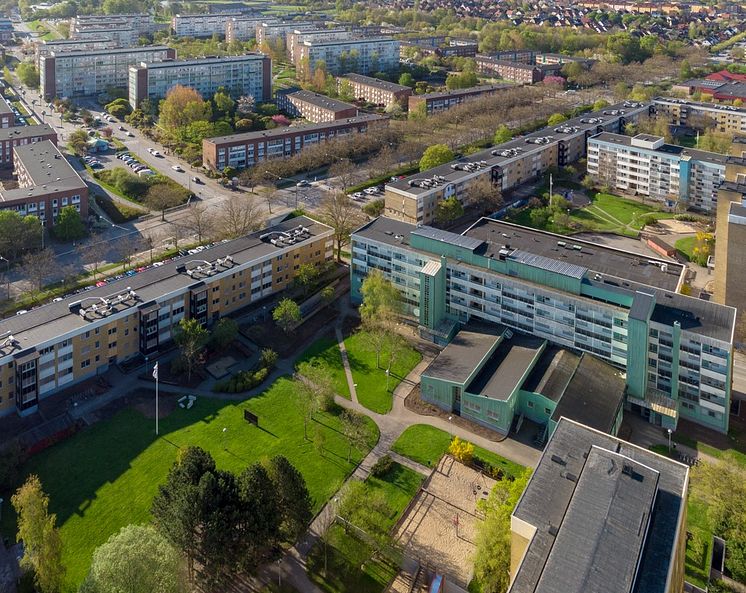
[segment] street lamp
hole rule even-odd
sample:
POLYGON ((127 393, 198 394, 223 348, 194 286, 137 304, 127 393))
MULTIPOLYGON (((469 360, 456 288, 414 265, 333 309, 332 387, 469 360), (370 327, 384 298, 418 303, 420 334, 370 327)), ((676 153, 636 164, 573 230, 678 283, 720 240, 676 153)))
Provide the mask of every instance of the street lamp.
POLYGON ((670 429, 667 429, 668 439, 668 446, 669 454, 671 451, 671 445, 672 429, 668 428, 670 429))

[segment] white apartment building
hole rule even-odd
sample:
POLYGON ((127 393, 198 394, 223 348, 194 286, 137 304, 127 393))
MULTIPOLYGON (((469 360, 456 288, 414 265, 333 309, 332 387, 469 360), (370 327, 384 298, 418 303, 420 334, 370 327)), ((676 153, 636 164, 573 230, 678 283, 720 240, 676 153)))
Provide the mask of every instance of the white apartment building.
POLYGON ((106 49, 113 49, 119 46, 112 37, 99 36, 88 39, 69 39, 46 41, 43 40, 35 45, 35 62, 38 69, 41 57, 57 53, 75 51, 98 51, 106 49))
POLYGON ((222 37, 226 34, 226 25, 229 19, 242 16, 241 11, 225 11, 225 12, 202 14, 175 15, 172 19, 171 27, 175 36, 196 37, 210 37, 216 34, 222 37))
POLYGON ((138 46, 138 42, 140 35, 137 30, 124 24, 120 26, 112 26, 92 27, 80 30, 75 36, 75 39, 81 41, 89 41, 101 38, 107 38, 113 41, 116 48, 130 48, 138 46))
POLYGON ((297 47, 294 51, 294 64, 299 71, 309 68, 313 71, 320 62, 324 63, 328 72, 334 75, 341 75, 350 72, 362 74, 370 74, 378 72, 383 72, 396 69, 399 65, 400 41, 389 38, 367 38, 362 39, 335 41, 325 41, 321 40, 299 42, 297 47))
POLYGON ((253 16, 230 17, 226 22, 225 35, 226 42, 238 41, 243 42, 249 41, 255 39, 257 27, 267 20, 262 18, 253 16))
POLYGON ((317 25, 307 22, 279 22, 270 19, 266 19, 257 26, 255 34, 258 47, 270 40, 282 39, 284 40, 287 34, 295 30, 304 31, 317 30, 317 25))
POLYGON ((72 39, 76 39, 78 34, 87 30, 92 29, 110 28, 112 29, 126 27, 134 30, 139 35, 151 34, 160 29, 164 28, 162 24, 156 23, 152 15, 145 13, 131 13, 133 14, 85 15, 81 15, 71 18, 70 23, 70 34, 72 39))
POLYGON ((190 60, 173 60, 151 63, 143 62, 129 68, 129 102, 136 109, 144 99, 161 100, 173 86, 178 85, 194 88, 205 98, 210 98, 222 86, 234 97, 250 95, 259 102, 271 100, 271 61, 269 57, 258 53, 251 53, 246 55, 190 60))
POLYGON ((287 55, 291 61, 295 61, 295 53, 299 44, 306 41, 314 42, 343 41, 353 39, 355 36, 352 31, 345 29, 319 29, 313 30, 299 29, 295 29, 286 33, 285 39, 287 55))
POLYGON ((665 144, 662 137, 640 134, 634 137, 608 133, 601 133, 588 139, 587 171, 601 184, 607 185, 613 190, 646 197, 673 206, 680 203, 686 207, 710 213, 716 212, 717 188, 724 179, 727 156, 678 146, 665 144))
POLYGON ((164 46, 146 46, 140 47, 114 49, 95 51, 53 52, 49 55, 40 57, 40 93, 47 99, 68 97, 93 96, 105 91, 108 87, 127 88, 128 82, 128 70, 131 65, 141 62, 157 62, 162 60, 175 58, 175 50, 164 46))

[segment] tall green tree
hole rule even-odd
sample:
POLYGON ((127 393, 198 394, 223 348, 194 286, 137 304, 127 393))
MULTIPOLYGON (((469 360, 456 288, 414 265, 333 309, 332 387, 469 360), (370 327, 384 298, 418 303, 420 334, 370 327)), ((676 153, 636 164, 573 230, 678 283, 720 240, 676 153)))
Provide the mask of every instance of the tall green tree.
POLYGON ((21 83, 30 88, 38 88, 40 83, 40 74, 33 61, 24 61, 16 67, 16 73, 21 83))
POLYGON ((215 350, 220 351, 224 350, 238 337, 239 329, 238 323, 234 320, 226 317, 221 319, 212 330, 210 337, 210 344, 215 350))
POLYGON ((66 206, 60 212, 57 221, 53 228, 54 235, 62 240, 69 241, 79 239, 86 235, 86 228, 84 223, 81 218, 80 214, 74 206, 66 206))
POLYGON ((209 333, 201 324, 197 319, 193 318, 188 319, 184 318, 178 324, 174 332, 174 340, 180 349, 180 358, 187 372, 188 380, 191 380, 191 375, 198 363, 200 355, 209 338, 209 333))
POLYGON ((271 548, 276 542, 279 536, 282 517, 278 504, 278 492, 276 486, 272 481, 266 468, 258 462, 246 468, 238 477, 239 494, 242 507, 242 528, 237 535, 242 540, 238 545, 243 548, 241 561, 243 568, 252 569, 259 565, 267 556, 271 548))
POLYGON ((300 307, 292 299, 284 298, 278 304, 273 311, 273 319, 287 335, 289 334, 294 326, 301 321, 301 314, 300 307))
POLYGON ((512 139, 513 135, 511 131, 505 124, 501 124, 497 129, 494 136, 493 141, 494 144, 497 145, 505 143, 512 139))
POLYGON ((454 159, 454 153, 449 147, 444 144, 436 144, 428 147, 424 152, 420 160, 419 165, 420 171, 423 172, 448 162, 454 159))
POLYGON ((454 196, 450 197, 440 201, 437 205, 434 213, 436 221, 442 224, 449 224, 464 215, 464 208, 460 201, 454 196))
POLYGON ((33 570, 35 583, 40 593, 57 593, 61 589, 65 573, 65 569, 62 563, 62 542, 56 524, 56 516, 48 512, 49 498, 44 492, 38 476, 32 474, 12 497, 11 502, 17 516, 18 540, 23 542, 24 553, 20 565, 27 570, 33 570))
POLYGON ((68 140, 68 147, 70 151, 79 156, 84 156, 87 152, 87 144, 89 137, 85 130, 76 130, 69 135, 68 140))
POLYGON ((280 519, 280 533, 283 540, 289 542, 294 542, 303 532, 310 522, 312 517, 312 500, 305 481, 301 473, 284 456, 278 455, 270 459, 266 469, 273 484, 277 495, 277 503, 280 519))

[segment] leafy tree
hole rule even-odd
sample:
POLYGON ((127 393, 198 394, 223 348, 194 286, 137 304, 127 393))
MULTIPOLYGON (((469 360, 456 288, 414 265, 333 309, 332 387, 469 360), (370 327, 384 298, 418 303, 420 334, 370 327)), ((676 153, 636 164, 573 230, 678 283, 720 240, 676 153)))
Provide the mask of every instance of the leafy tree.
POLYGON ((448 451, 455 459, 464 464, 468 464, 472 461, 474 452, 474 445, 468 441, 462 440, 459 437, 455 436, 451 442, 448 451))
POLYGON ((243 528, 238 529, 241 542, 238 549, 245 548, 242 561, 245 567, 254 568, 262 561, 279 536, 281 523, 283 518, 278 499, 282 486, 278 491, 277 484, 273 482, 268 471, 260 463, 255 463, 244 470, 238 478, 239 494, 242 507, 242 522, 243 528))
POLYGON ((447 224, 464 215, 464 208, 460 201, 454 196, 453 196, 441 201, 437 204, 435 211, 435 219, 442 224, 447 224))
POLYGON ((363 221, 360 212, 356 207, 348 195, 343 192, 328 192, 322 202, 321 211, 322 220, 333 228, 337 252, 337 261, 341 261, 341 252, 343 247, 349 243, 351 233, 357 225, 363 221))
POLYGON ((71 152, 79 156, 84 156, 87 152, 87 144, 89 137, 87 133, 83 130, 77 130, 72 132, 68 138, 68 147, 71 152))
POLYGON ((415 81, 411 73, 405 72, 400 75, 398 82, 400 85, 407 86, 413 88, 415 87, 415 81))
POLYGON ((548 117, 547 124, 550 126, 554 126, 567 121, 567 117, 560 113, 555 113, 548 117))
POLYGON ((32 474, 12 497, 11 502, 17 515, 18 533, 18 540, 23 542, 24 555, 21 559, 21 566, 27 570, 33 570, 36 587, 42 593, 57 593, 61 588, 66 570, 62 564, 62 544, 56 524, 56 515, 48 513, 49 498, 44 492, 38 476, 32 474))
POLYGON ((180 593, 185 590, 181 572, 182 560, 180 554, 166 538, 149 525, 128 525, 112 536, 94 552, 89 572, 80 589, 80 593, 180 593))
POLYGON ((323 287, 320 294, 322 298, 323 302, 327 304, 333 300, 335 293, 334 287, 330 285, 323 287))
POLYGON ((293 328, 293 327, 301 321, 301 310, 296 302, 288 298, 283 298, 278 304, 273 311, 273 319, 281 328, 288 335, 293 328))
POLYGON ((501 124, 496 131, 493 140, 494 145, 499 145, 507 142, 512 139, 513 135, 511 131, 505 124, 501 124))
POLYGON ((294 281, 297 285, 303 288, 304 296, 308 293, 309 288, 315 283, 318 278, 320 273, 318 267, 309 263, 305 263, 300 265, 295 274, 294 281))
POLYGON ((286 457, 278 455, 270 459, 267 465, 267 471, 277 494, 277 504, 280 516, 280 534, 284 541, 293 542, 301 535, 310 522, 312 515, 312 500, 305 481, 301 473, 290 463, 286 457))
POLYGON ((238 337, 239 329, 238 323, 234 320, 226 317, 221 319, 212 330, 210 337, 210 344, 215 350, 222 351, 224 350, 238 337))
POLYGON ((508 588, 510 576, 511 543, 511 515, 530 478, 531 470, 527 469, 515 481, 503 480, 496 482, 486 501, 477 502, 486 518, 477 526, 476 549, 474 561, 474 575, 483 593, 504 593, 508 588))
POLYGON ((597 99, 593 104, 592 110, 595 111, 599 111, 609 106, 609 102, 604 99, 597 99))
POLYGON ((191 375, 198 362, 201 352, 209 338, 209 333, 196 318, 185 319, 185 318, 180 321, 175 330, 174 335, 174 340, 180 349, 180 357, 186 368, 188 380, 191 380, 191 375))
POLYGON ((367 439, 367 428, 365 422, 365 417, 354 410, 347 409, 342 412, 341 419, 342 424, 342 431, 348 442, 347 462, 349 463, 351 459, 352 448, 362 451, 365 447, 367 439))
POLYGON ((41 243, 42 226, 39 219, 35 216, 21 216, 18 212, 10 210, 0 210, 0 254, 9 259, 15 259, 22 253, 31 249, 36 249, 41 243))
POLYGON ((144 201, 147 206, 154 210, 160 210, 162 215, 161 221, 165 220, 165 210, 178 205, 181 201, 180 196, 167 184, 154 184, 148 188, 146 196, 144 201))
POLYGON ((30 88, 35 89, 39 87, 40 81, 40 74, 33 61, 25 61, 16 66, 16 73, 21 83, 30 88))
POLYGON ((172 136, 179 137, 188 125, 198 121, 209 121, 213 115, 210 103, 203 100, 202 96, 193 88, 176 85, 170 89, 165 98, 160 102, 159 119, 160 125, 172 136))
POLYGON ((392 282, 384 276, 380 270, 373 269, 363 281, 361 288, 362 303, 359 308, 363 324, 372 324, 379 320, 395 317, 401 310, 401 295, 392 282))
POLYGON ((263 348, 260 354, 260 364, 265 368, 273 369, 278 360, 278 354, 273 349, 269 348, 263 348))
POLYGON ((213 96, 213 103, 215 107, 215 113, 226 116, 232 116, 236 103, 231 97, 229 92, 227 92, 224 88, 220 88, 213 96))
POLYGON ((381 198, 372 201, 364 205, 362 209, 364 213, 373 218, 377 217, 382 215, 385 209, 385 200, 381 198))
POLYGON ((86 235, 86 230, 85 225, 80 216, 80 214, 74 206, 66 206, 60 212, 57 221, 53 228, 54 235, 63 241, 69 241, 79 239, 86 235))
POLYGON ((454 153, 446 144, 436 144, 428 147, 424 152, 419 164, 420 171, 423 172, 448 162, 454 159, 454 153))

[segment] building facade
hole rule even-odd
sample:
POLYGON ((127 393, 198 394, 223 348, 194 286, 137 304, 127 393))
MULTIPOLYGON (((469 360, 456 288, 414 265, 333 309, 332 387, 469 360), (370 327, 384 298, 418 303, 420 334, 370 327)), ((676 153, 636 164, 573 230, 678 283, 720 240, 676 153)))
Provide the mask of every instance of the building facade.
POLYGON ((715 213, 718 189, 724 178, 727 156, 678 146, 665 144, 662 137, 640 134, 633 137, 609 133, 602 133, 588 139, 587 171, 590 176, 600 184, 620 192, 647 197, 666 204, 670 207, 678 205, 708 213, 715 213))
POLYGON ((473 87, 465 89, 458 89, 450 91, 437 92, 419 95, 410 95, 408 98, 408 109, 410 112, 420 110, 423 115, 429 115, 452 108, 465 102, 494 94, 498 92, 513 87, 506 84, 504 85, 485 85, 473 87))
POLYGON ((282 39, 284 42, 287 34, 296 30, 301 31, 311 31, 317 29, 317 25, 309 22, 279 22, 273 19, 265 19, 257 26, 255 34, 258 48, 272 40, 282 39))
POLYGON ((297 59, 298 44, 306 41, 311 42, 318 42, 341 41, 353 39, 357 36, 351 30, 342 28, 332 29, 317 28, 313 29, 301 28, 287 32, 285 36, 286 52, 289 59, 295 64, 297 59))
POLYGON ((434 219, 437 204, 444 199, 454 196, 466 206, 470 203, 470 186, 482 178, 488 178, 496 188, 504 192, 541 175, 553 167, 563 167, 577 161, 586 155, 588 137, 605 131, 619 133, 627 123, 637 121, 641 115, 650 113, 650 105, 630 102, 626 102, 607 109, 590 113, 571 119, 556 127, 546 127, 524 136, 426 171, 387 184, 385 188, 385 216, 416 224, 431 224, 434 219))
POLYGON ((353 73, 349 73, 345 75, 337 78, 339 91, 343 84, 349 84, 352 94, 355 99, 364 101, 375 104, 381 107, 386 107, 394 103, 406 108, 408 99, 413 93, 413 89, 410 87, 390 82, 375 78, 353 73))
POLYGON ((491 75, 520 84, 531 84, 539 82, 543 79, 543 70, 539 67, 533 64, 522 62, 503 60, 485 55, 477 55, 475 59, 477 67, 477 71, 482 74, 491 75))
POLYGON ((329 122, 358 116, 358 110, 356 106, 311 91, 291 89, 287 91, 278 91, 276 95, 276 101, 278 108, 293 117, 301 117, 313 123, 329 122))
POLYGON ((227 24, 230 19, 241 17, 242 11, 226 11, 216 13, 176 15, 172 17, 171 28, 175 36, 192 37, 198 38, 216 35, 221 37, 225 36, 227 24))
POLYGON ((684 571, 687 536, 687 508, 689 468, 683 464, 563 417, 559 423, 511 516, 511 552, 509 593, 532 593, 551 590, 572 593, 603 591, 607 593, 682 593, 684 589, 684 571))
POLYGON ((235 168, 242 168, 252 166, 260 162, 274 158, 289 157, 311 146, 355 133, 365 133, 378 127, 388 125, 388 118, 377 115, 363 115, 343 120, 323 123, 277 128, 270 130, 243 133, 203 140, 203 166, 215 170, 221 170, 228 166, 235 168))
POLYGON ((366 38, 340 41, 305 41, 299 42, 294 50, 294 64, 301 73, 308 71, 315 71, 318 64, 324 62, 328 74, 337 75, 353 72, 366 75, 378 72, 384 72, 398 69, 399 61, 399 41, 388 38, 366 38))
POLYGON ((371 270, 380 270, 400 291, 405 314, 417 321, 422 335, 446 344, 461 325, 471 322, 493 323, 578 353, 587 353, 626 372, 626 408, 660 426, 675 429, 680 417, 726 433, 729 419, 736 309, 679 294, 687 269, 683 265, 486 218, 481 219, 461 235, 380 217, 351 234, 351 295, 354 302, 361 302, 361 284, 371 270))
MULTIPOLYGON (((138 41, 140 37, 139 33, 134 29, 125 25, 116 27, 108 26, 94 27, 84 29, 75 34, 75 41, 90 41, 102 38, 110 39, 113 43, 112 47, 117 48, 133 48, 138 46, 138 41)), ((102 48, 97 48, 95 51, 102 48)))
POLYGON ((667 117, 672 125, 698 128, 702 122, 713 123, 716 131, 725 134, 746 134, 746 108, 712 103, 705 103, 673 98, 656 98, 652 101, 657 113, 667 117))
POLYGON ((57 141, 57 134, 49 124, 43 124, 39 125, 31 125, 0 129, 0 167, 9 167, 13 165, 13 157, 15 148, 44 140, 48 140, 56 145, 57 141))
POLYGON ((71 18, 70 23, 70 35, 71 39, 80 39, 79 35, 88 33, 92 30, 103 29, 114 29, 125 28, 134 30, 138 36, 151 35, 157 31, 165 28, 163 24, 156 23, 152 15, 145 13, 131 13, 133 14, 87 15, 81 15, 71 18))
POLYGON ((0 190, 0 209, 8 209, 17 211, 22 215, 34 215, 51 226, 56 223, 57 217, 63 207, 74 206, 84 220, 88 215, 88 186, 73 169, 51 140, 41 140, 37 142, 17 146, 13 149, 14 172, 17 177, 19 188, 10 190, 0 190))
POLYGON ((262 22, 266 22, 266 19, 252 16, 238 16, 231 17, 226 21, 225 38, 228 43, 235 41, 244 42, 256 39, 256 32, 257 28, 262 22))
POLYGON ((34 411, 40 400, 62 389, 106 371, 112 365, 138 357, 156 355, 161 346, 171 341, 174 328, 182 318, 194 318, 204 325, 211 325, 223 317, 282 291, 291 284, 302 264, 317 266, 333 259, 332 228, 305 217, 297 217, 270 228, 209 248, 194 256, 186 256, 81 294, 69 296, 24 314, 0 321, 0 415, 15 412, 24 415, 34 411))
POLYGON ((55 52, 40 58, 40 92, 45 99, 87 96, 94 96, 106 91, 108 87, 127 88, 129 67, 134 64, 144 61, 149 63, 176 58, 175 50, 164 46, 146 46, 129 48, 94 51, 55 52))
POLYGON ((16 123, 15 118, 15 114, 6 100, 1 94, 0 97, 0 129, 10 128, 15 126, 16 123))
POLYGON ((115 40, 109 37, 99 36, 83 39, 70 39, 47 41, 41 41, 35 45, 35 62, 38 68, 42 56, 49 56, 54 53, 73 52, 81 52, 98 51, 106 49, 113 49, 119 46, 115 40))
POLYGON ((244 95, 250 95, 260 102, 271 100, 271 61, 269 57, 258 53, 250 53, 245 55, 191 60, 170 60, 158 62, 143 62, 129 67, 129 103, 136 109, 145 98, 157 101, 165 97, 169 90, 177 84, 196 89, 205 98, 211 98, 220 87, 224 88, 235 98, 244 95))

